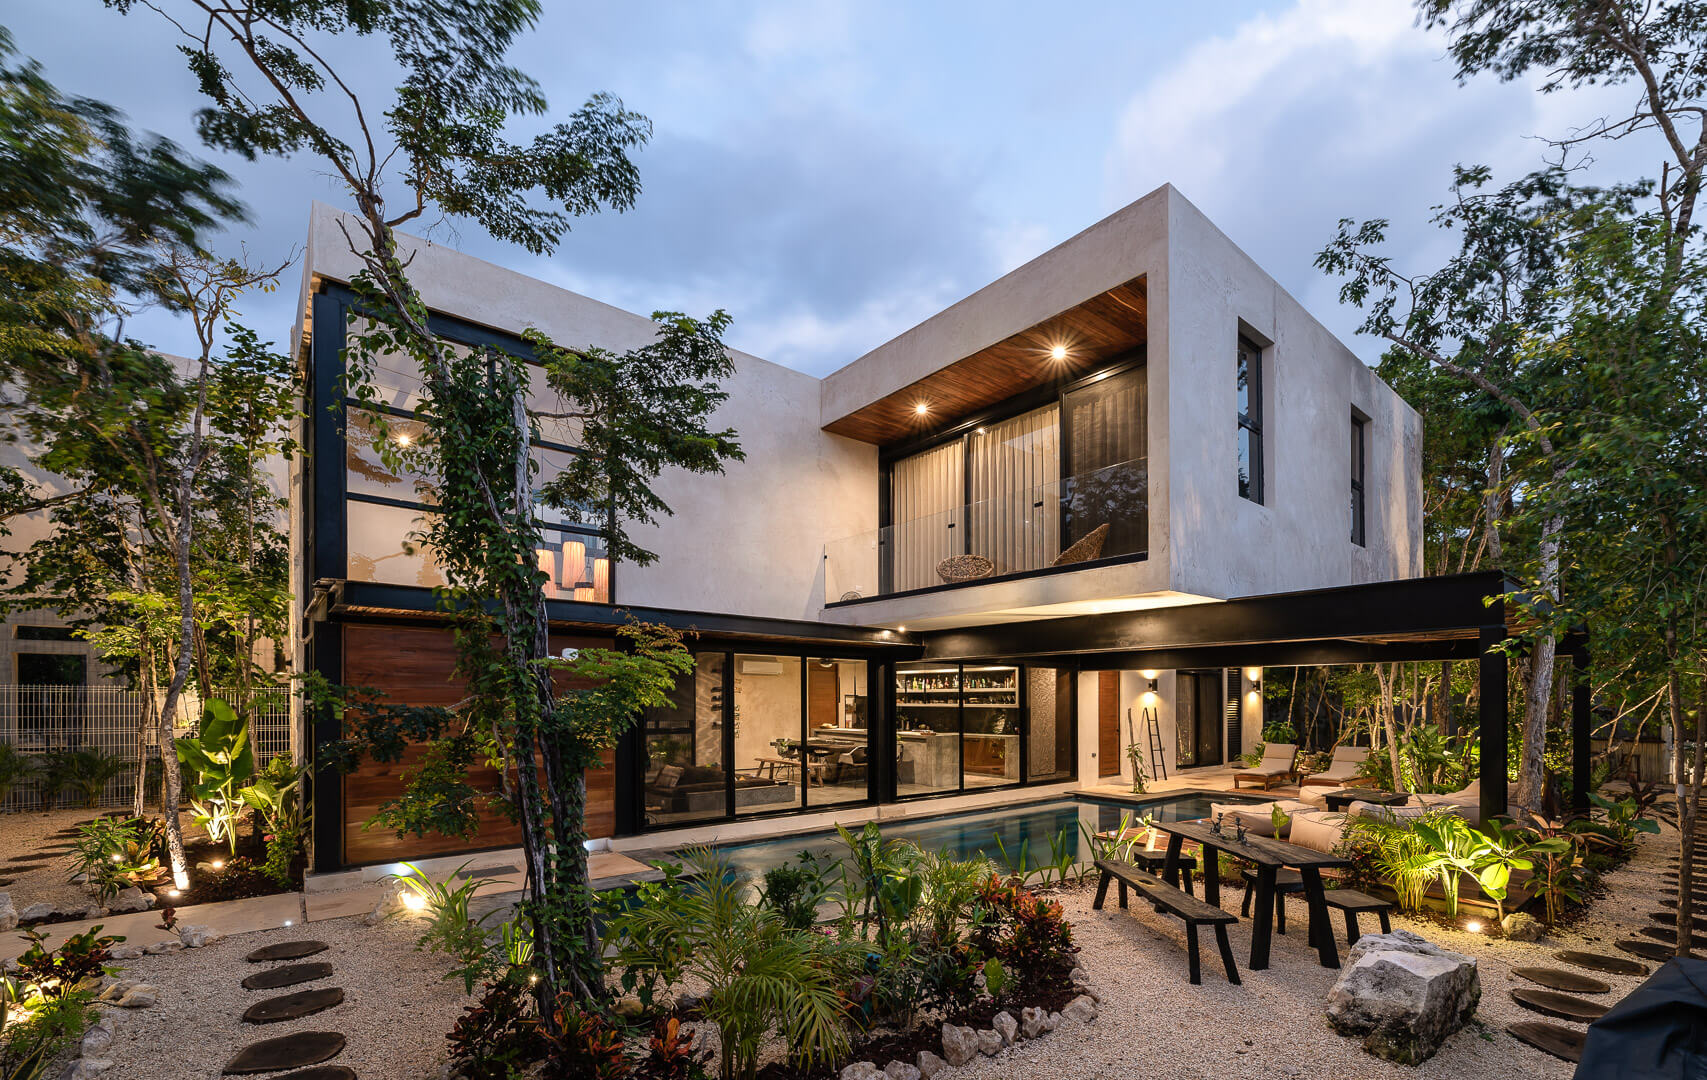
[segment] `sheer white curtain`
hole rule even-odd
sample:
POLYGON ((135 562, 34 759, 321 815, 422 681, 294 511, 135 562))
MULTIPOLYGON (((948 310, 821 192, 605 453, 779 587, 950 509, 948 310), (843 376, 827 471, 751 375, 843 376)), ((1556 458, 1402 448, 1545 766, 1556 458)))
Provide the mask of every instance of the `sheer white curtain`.
POLYGON ((971 435, 968 454, 971 484, 969 552, 991 558, 997 575, 1047 566, 1060 551, 1060 516, 1059 493, 1060 443, 1058 406, 1053 405, 987 426, 982 433, 971 435))
POLYGON ((943 558, 961 553, 964 493, 964 442, 958 440, 895 462, 891 478, 891 538, 894 570, 891 591, 899 591, 942 584, 934 569, 943 558))

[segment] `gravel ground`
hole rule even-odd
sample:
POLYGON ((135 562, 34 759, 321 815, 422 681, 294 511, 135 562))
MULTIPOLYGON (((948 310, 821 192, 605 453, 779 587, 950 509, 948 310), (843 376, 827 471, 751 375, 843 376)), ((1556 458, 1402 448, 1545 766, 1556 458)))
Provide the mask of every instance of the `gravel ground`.
POLYGON ((417 925, 394 920, 369 928, 353 917, 231 937, 201 949, 124 962, 120 979, 141 979, 159 988, 159 1003, 146 1009, 106 1009, 115 1024, 115 1040, 104 1055, 117 1063, 102 1080, 213 1080, 236 1051, 253 1042, 299 1031, 339 1031, 348 1038, 347 1047, 332 1063, 350 1066, 362 1080, 425 1080, 445 1061, 444 1037, 467 1003, 461 983, 442 980, 446 967, 440 956, 414 950, 417 925), (242 957, 264 944, 304 938, 325 941, 330 949, 300 962, 326 961, 334 967, 332 978, 273 991, 246 991, 240 980, 268 965, 248 964, 242 957), (243 1024, 239 1017, 250 1004, 270 996, 329 986, 344 988, 344 1003, 304 1019, 261 1025, 243 1024))
POLYGON ((13 859, 42 853, 44 849, 69 845, 70 838, 54 836, 56 832, 92 820, 100 811, 76 809, 0 815, 0 880, 11 879, 10 885, 0 885, 0 891, 8 892, 19 910, 33 904, 45 902, 71 906, 85 906, 93 901, 80 887, 69 883, 73 863, 68 855, 58 855, 49 863, 14 865, 13 859))
MULTIPOLYGON (((1645 837, 1638 857, 1605 880, 1609 890, 1595 902, 1589 918, 1534 943, 1509 942, 1402 916, 1394 924, 1478 959, 1484 995, 1476 1020, 1419 1069, 1392 1065, 1364 1053, 1358 1040, 1337 1036, 1325 1023, 1324 1006, 1336 973, 1320 967, 1304 940, 1306 909, 1294 899, 1285 936, 1276 938, 1268 971, 1248 972, 1249 922, 1236 924, 1231 935, 1244 986, 1226 984, 1210 938, 1205 944, 1203 985, 1187 983, 1183 928, 1176 920, 1146 911, 1090 910, 1094 890, 1083 884, 1060 892, 1094 988, 1104 999, 1098 1020, 1086 1027, 1069 1023, 1056 1032, 955 1071, 957 1078, 1122 1080, 1161 1073, 1181 1078, 1307 1077, 1311 1080, 1366 1080, 1385 1076, 1422 1078, 1569 1077, 1573 1068, 1504 1034, 1506 1023, 1543 1018, 1512 1003, 1507 991, 1524 983, 1509 968, 1526 964, 1560 966, 1551 954, 1562 947, 1615 953, 1612 943, 1642 925, 1664 890, 1662 872, 1676 847, 1676 833, 1667 827, 1662 835, 1645 837)), ((159 1005, 142 1011, 112 1010, 119 1031, 109 1054, 118 1061, 107 1080, 211 1080, 230 1056, 250 1041, 301 1030, 338 1030, 349 1036, 348 1048, 334 1061, 351 1066, 362 1080, 415 1080, 435 1074, 444 1059, 444 1034, 470 1000, 458 984, 442 980, 443 958, 414 950, 415 924, 394 920, 373 928, 349 918, 231 938, 204 949, 128 962, 122 977, 144 979, 162 990, 159 1005), (256 969, 241 957, 261 944, 311 936, 328 942, 334 979, 291 989, 337 984, 347 991, 343 1005, 303 1020, 259 1027, 238 1022, 246 1005, 265 995, 241 990, 239 980, 256 969)), ((1613 984, 1612 1002, 1637 986, 1641 978, 1597 975, 1613 984)), ((1222 897, 1230 909, 1239 893, 1222 897)))

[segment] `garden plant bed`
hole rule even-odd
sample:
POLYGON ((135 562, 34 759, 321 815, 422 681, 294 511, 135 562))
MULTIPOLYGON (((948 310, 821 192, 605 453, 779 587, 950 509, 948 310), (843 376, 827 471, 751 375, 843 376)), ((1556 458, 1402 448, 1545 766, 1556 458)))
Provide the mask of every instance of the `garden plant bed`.
MULTIPOLYGON (((922 1021, 910 1032, 880 1030, 854 1042, 849 1054, 849 1061, 871 1061, 881 1068, 890 1061, 896 1060, 909 1064, 915 1063, 921 1050, 940 1055, 942 1050, 942 1030, 945 1025, 967 1026, 979 1030, 989 1029, 996 1015, 1004 1011, 1017 1018, 1024 1007, 1035 1006, 1046 1012, 1058 1012, 1081 992, 1071 986, 1039 996, 1035 999, 999 1004, 993 1001, 982 1001, 970 1008, 944 1017, 922 1021)), ((827 1067, 805 1071, 780 1061, 771 1063, 758 1070, 758 1080, 825 1080, 838 1076, 838 1070, 827 1067)))

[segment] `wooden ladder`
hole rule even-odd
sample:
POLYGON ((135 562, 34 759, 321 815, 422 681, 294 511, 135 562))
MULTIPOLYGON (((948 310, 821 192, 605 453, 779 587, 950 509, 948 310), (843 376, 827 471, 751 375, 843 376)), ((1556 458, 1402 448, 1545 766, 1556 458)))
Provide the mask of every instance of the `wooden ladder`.
POLYGON ((1152 773, 1152 778, 1162 780, 1168 779, 1164 748, 1159 729, 1159 722, 1156 710, 1152 708, 1145 708, 1143 712, 1148 733, 1152 773))

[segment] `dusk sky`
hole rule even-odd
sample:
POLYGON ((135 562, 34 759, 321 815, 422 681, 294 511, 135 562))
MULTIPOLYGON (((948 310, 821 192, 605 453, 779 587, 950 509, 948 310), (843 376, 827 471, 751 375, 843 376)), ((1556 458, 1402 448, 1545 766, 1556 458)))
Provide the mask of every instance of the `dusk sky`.
MULTIPOLYGON (((1182 5, 1118 3, 569 3, 547 0, 545 17, 511 59, 539 79, 560 116, 603 89, 655 121, 655 139, 637 158, 645 189, 636 211, 582 220, 554 256, 536 259, 465 224, 439 223, 433 239, 632 311, 729 309, 731 345, 817 375, 833 370, 1163 183, 1172 183, 1368 361, 1380 352, 1311 261, 1342 216, 1393 218, 1396 255, 1421 267, 1445 253, 1426 215, 1444 197, 1453 163, 1487 163, 1509 179, 1540 164, 1544 142, 1627 102, 1634 90, 1541 96, 1532 82, 1504 85, 1486 77, 1458 86, 1441 32, 1423 32, 1400 0, 1340 0, 1182 5)), ((230 160, 198 147, 191 120, 200 99, 175 48, 177 34, 148 10, 124 17, 91 0, 13 0, 4 19, 21 53, 38 59, 60 88, 120 106, 137 126, 170 136, 225 165, 240 183, 254 226, 223 233, 217 246, 276 263, 302 245, 311 199, 345 202, 313 161, 230 160)), ((335 50, 373 103, 386 101, 388 57, 381 43, 349 39, 335 50)), ((282 346, 292 319, 298 267, 280 292, 248 299, 245 320, 282 346)), ((157 313, 130 329, 166 351, 188 351, 190 333, 157 313)), ((1636 143, 1602 151, 1599 169, 1642 176, 1654 148, 1636 143)))

